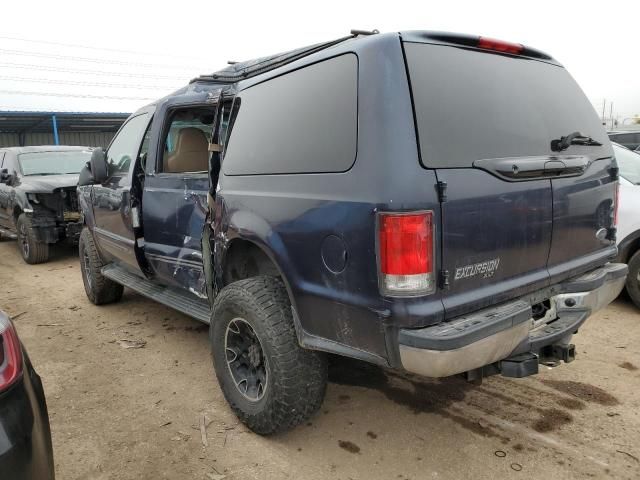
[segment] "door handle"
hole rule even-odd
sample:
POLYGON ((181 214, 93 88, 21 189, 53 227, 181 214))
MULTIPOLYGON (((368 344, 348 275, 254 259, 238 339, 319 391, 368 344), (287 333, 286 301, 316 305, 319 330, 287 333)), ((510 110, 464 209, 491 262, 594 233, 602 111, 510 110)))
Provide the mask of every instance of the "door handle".
POLYGON ((473 167, 486 171, 505 180, 514 181, 521 181, 548 178, 574 176, 581 175, 587 168, 591 162, 589 158, 585 156, 571 157, 556 157, 543 156, 539 157, 523 157, 474 160, 473 167))

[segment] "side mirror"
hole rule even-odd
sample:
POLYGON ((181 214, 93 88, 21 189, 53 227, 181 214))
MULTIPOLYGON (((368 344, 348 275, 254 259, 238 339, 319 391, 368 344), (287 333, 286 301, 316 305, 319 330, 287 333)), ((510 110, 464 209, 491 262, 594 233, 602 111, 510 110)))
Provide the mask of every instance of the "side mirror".
POLYGON ((8 173, 8 169, 5 168, 5 169, 0 170, 0 183, 10 183, 12 177, 13 176, 8 173))
POLYGON ((81 170, 79 178, 78 185, 82 186, 94 184, 102 184, 108 177, 108 167, 105 154, 102 148, 96 148, 93 152, 90 160, 85 167, 81 170))

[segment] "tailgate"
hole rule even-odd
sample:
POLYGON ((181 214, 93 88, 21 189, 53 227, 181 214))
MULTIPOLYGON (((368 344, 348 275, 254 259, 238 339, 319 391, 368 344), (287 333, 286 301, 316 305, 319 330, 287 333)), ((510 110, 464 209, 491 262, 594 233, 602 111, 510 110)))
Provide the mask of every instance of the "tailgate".
POLYGON ((427 36, 403 35, 403 42, 412 89, 422 166, 428 169, 435 169, 440 186, 446 193, 441 199, 441 276, 445 285, 441 295, 447 319, 524 295, 604 263, 615 247, 609 239, 615 188, 610 171, 612 151, 608 138, 591 104, 565 69, 550 58, 540 59, 471 47, 469 37, 459 41, 464 44, 441 44, 427 36))
POLYGON ((616 255, 616 249, 612 231, 615 196, 615 179, 611 171, 611 157, 592 161, 586 168, 584 173, 578 176, 551 180, 553 195, 553 231, 548 266, 551 282, 557 282, 601 265, 609 258, 616 255))

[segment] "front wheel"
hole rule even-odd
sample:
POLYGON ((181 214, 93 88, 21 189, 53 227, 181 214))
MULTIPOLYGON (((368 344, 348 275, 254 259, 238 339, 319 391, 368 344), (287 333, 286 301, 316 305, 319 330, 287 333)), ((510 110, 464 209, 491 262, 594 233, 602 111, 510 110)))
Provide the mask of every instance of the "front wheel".
POLYGON ((292 317, 291 307, 286 290, 281 280, 275 277, 259 276, 233 283, 223 288, 215 300, 212 312, 210 332, 214 368, 224 396, 239 419, 255 432, 262 435, 272 434, 290 429, 305 421, 320 408, 325 394, 327 378, 327 363, 325 354, 301 348, 298 343, 292 317))
POLYGON ((123 291, 123 286, 103 276, 101 270, 104 264, 94 242, 91 232, 85 226, 81 233, 79 241, 79 254, 81 266, 82 277, 86 294, 89 300, 96 305, 111 303, 116 302, 122 297, 123 291))
POLYGON ((31 223, 31 219, 25 214, 23 213, 19 215, 17 222, 17 239, 21 255, 25 262, 29 264, 37 264, 46 262, 49 257, 49 245, 45 242, 41 242, 36 239, 31 223))
POLYGON ((640 309, 640 250, 633 255, 628 263, 629 270, 626 281, 626 290, 634 304, 640 309))

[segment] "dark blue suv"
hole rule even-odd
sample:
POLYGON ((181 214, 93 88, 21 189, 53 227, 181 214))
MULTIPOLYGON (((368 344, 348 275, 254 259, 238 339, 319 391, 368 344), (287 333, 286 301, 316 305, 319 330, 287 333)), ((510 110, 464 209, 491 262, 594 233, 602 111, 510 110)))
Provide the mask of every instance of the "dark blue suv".
POLYGON ((326 388, 326 351, 432 377, 462 374, 473 381, 494 373, 519 378, 538 372, 538 363, 554 364, 575 359, 572 338, 587 318, 618 295, 625 281, 626 266, 609 262, 616 256, 615 219, 618 172, 607 135, 588 100, 566 70, 549 55, 525 46, 486 38, 437 32, 357 33, 341 39, 243 63, 194 79, 188 86, 132 114, 105 153, 97 150, 82 175, 79 190, 85 228, 79 241, 83 278, 88 298, 97 305, 118 300, 125 286, 209 323, 214 367, 222 389, 233 410, 254 432, 269 434, 298 425, 319 408, 326 388))

